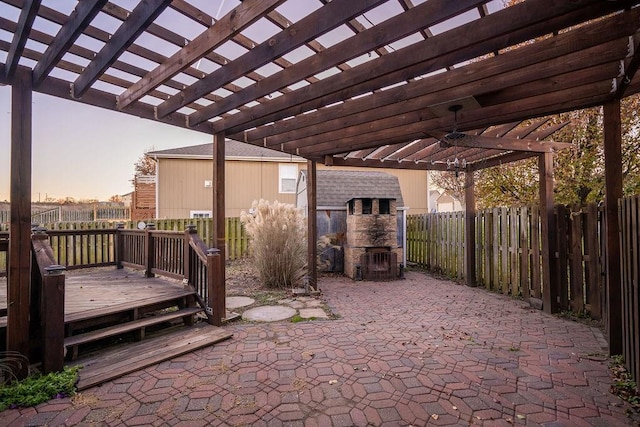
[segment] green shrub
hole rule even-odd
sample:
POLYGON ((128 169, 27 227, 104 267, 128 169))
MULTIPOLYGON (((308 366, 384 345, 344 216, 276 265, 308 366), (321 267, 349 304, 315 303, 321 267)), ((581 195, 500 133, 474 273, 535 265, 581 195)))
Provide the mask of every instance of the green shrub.
POLYGON ((278 288, 295 286, 300 284, 306 272, 306 222, 300 211, 294 205, 281 203, 276 201, 271 204, 267 201, 261 200, 258 202, 254 201, 252 205, 252 213, 241 212, 241 220, 251 240, 250 249, 262 283, 267 287, 278 288))
POLYGON ((0 385, 0 412, 11 407, 23 407, 34 406, 40 403, 45 402, 53 398, 69 396, 75 394, 75 386, 77 379, 77 372, 80 367, 75 367, 71 368, 65 367, 63 371, 59 372, 50 373, 44 376, 38 375, 31 376, 21 381, 15 381, 8 384, 0 385))

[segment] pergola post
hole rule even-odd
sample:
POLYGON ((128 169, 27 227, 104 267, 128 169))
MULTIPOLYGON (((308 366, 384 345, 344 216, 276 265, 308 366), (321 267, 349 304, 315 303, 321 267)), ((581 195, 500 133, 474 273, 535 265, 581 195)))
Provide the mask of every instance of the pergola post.
POLYGON ((476 214, 475 201, 475 195, 474 191, 475 187, 474 174, 472 169, 465 172, 465 263, 465 273, 466 285, 476 287, 476 227, 475 218, 476 214))
POLYGON ((316 260, 317 256, 317 215, 316 211, 317 207, 316 163, 311 160, 307 160, 307 205, 308 209, 307 216, 307 252, 308 274, 309 285, 317 290, 317 264, 316 260))
POLYGON ((552 153, 547 152, 539 155, 539 189, 541 220, 542 266, 543 282, 543 290, 542 294, 544 311, 548 313, 554 313, 558 312, 559 302, 558 303, 559 292, 556 257, 555 258, 557 243, 555 236, 556 230, 556 221, 554 213, 554 198, 553 194, 554 186, 553 157, 552 153))
POLYGON ((212 210, 213 220, 213 246, 219 250, 220 262, 221 265, 217 272, 217 276, 214 282, 214 295, 209 296, 211 302, 214 315, 219 321, 226 316, 225 297, 226 270, 225 267, 226 254, 225 247, 226 242, 225 239, 225 135, 223 131, 214 135, 213 144, 213 177, 214 181, 213 192, 213 206, 212 210))
MULTIPOLYGON (((29 329, 31 265, 31 187, 32 165, 32 76, 31 71, 17 68, 12 85, 11 118, 11 131, 10 228, 7 305, 7 350, 29 357, 29 329)), ((17 368, 17 372, 12 373, 19 378, 26 378, 29 366, 25 363, 17 368)))
POLYGON ((621 168, 622 160, 621 145, 622 141, 620 103, 618 98, 604 104, 604 146, 605 168, 605 199, 606 265, 607 331, 610 355, 622 354, 623 348, 622 295, 620 253, 620 241, 619 237, 620 227, 618 215, 618 200, 623 197, 622 185, 623 181, 621 168))

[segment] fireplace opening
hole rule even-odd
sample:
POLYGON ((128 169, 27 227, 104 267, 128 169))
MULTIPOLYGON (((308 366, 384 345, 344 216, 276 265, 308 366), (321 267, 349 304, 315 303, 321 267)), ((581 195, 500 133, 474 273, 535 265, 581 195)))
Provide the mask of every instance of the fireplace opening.
POLYGON ((389 280, 397 278, 397 254, 392 251, 390 247, 372 247, 366 249, 365 253, 361 255, 360 263, 362 270, 362 278, 365 280, 389 280))

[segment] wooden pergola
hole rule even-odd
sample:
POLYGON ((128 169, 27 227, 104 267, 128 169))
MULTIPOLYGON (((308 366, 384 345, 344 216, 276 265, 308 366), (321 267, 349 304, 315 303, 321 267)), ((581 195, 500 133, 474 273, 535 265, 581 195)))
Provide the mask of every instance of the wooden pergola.
MULTIPOLYGON (((219 249, 224 250, 224 140, 230 138, 308 158, 309 206, 315 206, 315 164, 445 170, 453 153, 467 160, 461 169, 467 180, 467 282, 472 286, 475 278, 473 170, 537 156, 540 167, 540 196, 543 219, 544 310, 557 311, 553 209, 553 152, 564 145, 540 140, 549 129, 531 129, 526 138, 500 138, 518 121, 594 106, 604 105, 605 130, 608 334, 611 354, 621 353, 622 341, 617 201, 622 196, 620 100, 640 91, 640 78, 635 75, 640 62, 640 1, 571 0, 529 0, 503 9, 489 0, 273 0, 216 1, 180 0, 140 0, 131 11, 106 0, 80 0, 72 10, 67 2, 48 2, 46 7, 40 0, 0 0, 0 27, 11 39, 0 39, 0 83, 12 86, 11 175, 11 229, 9 275, 8 348, 25 354, 28 344, 30 258, 31 150, 31 98, 33 91, 210 134, 214 144, 214 231, 219 249), (455 125, 460 132, 483 135, 450 145, 439 142, 455 125), (462 105, 455 122, 450 106, 462 105)), ((315 260, 315 244, 310 238, 309 258, 315 260)), ((315 229, 314 215, 309 215, 310 230, 315 229)))

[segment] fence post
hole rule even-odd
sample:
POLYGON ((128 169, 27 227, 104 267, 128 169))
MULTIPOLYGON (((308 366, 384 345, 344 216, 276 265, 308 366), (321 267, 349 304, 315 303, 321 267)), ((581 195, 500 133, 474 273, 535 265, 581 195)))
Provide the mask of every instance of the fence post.
POLYGON ((42 309, 43 343, 42 364, 44 373, 59 371, 63 369, 64 361, 64 308, 65 286, 65 267, 60 265, 52 265, 43 269, 47 272, 43 278, 42 301, 42 309))
POLYGON ((192 283, 191 276, 190 267, 191 263, 190 238, 190 234, 197 234, 196 226, 192 224, 186 226, 184 233, 183 265, 184 279, 188 283, 192 283))
POLYGON ((220 254, 220 250, 216 248, 212 248, 207 251, 207 279, 208 293, 207 310, 211 312, 211 323, 217 326, 221 326, 222 320, 226 317, 225 292, 225 284, 221 279, 223 271, 222 258, 220 254))
POLYGON ((120 222, 116 224, 116 231, 114 236, 115 256, 116 265, 117 269, 122 269, 123 267, 122 263, 124 255, 124 239, 122 235, 122 231, 124 230, 124 223, 120 222))
POLYGON ((155 230, 155 226, 152 222, 146 225, 145 232, 145 245, 145 276, 150 278, 155 276, 152 270, 154 268, 155 248, 152 232, 155 230))

